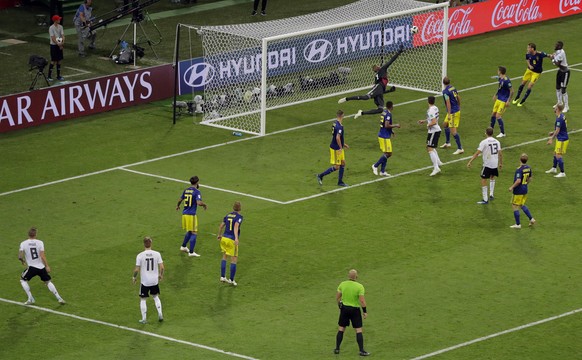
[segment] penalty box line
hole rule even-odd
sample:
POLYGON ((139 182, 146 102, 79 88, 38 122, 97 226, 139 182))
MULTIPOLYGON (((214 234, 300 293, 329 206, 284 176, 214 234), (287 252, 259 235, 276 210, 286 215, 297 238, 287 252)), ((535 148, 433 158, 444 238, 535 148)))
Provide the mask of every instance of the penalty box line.
MULTIPOLYGON (((200 187, 233 194, 239 195, 279 204, 284 204, 284 202, 268 198, 236 191, 232 190, 215 187, 214 186, 204 185, 201 184, 200 187)), ((187 184, 191 184, 187 181, 177 179, 159 175, 139 171, 128 169, 120 166, 119 170, 121 170, 137 174, 166 180, 176 182, 187 184)))
MULTIPOLYGON (((61 183, 86 177, 105 173, 123 168, 131 167, 171 158, 220 147, 241 142, 284 133, 322 124, 328 123, 335 120, 335 118, 320 121, 291 128, 272 132, 262 136, 256 136, 234 140, 190 150, 133 163, 80 175, 31 186, 0 193, 0 197, 10 195, 16 193, 35 189, 47 186, 61 183)), ((458 92, 463 92, 470 91, 497 84, 497 82, 492 82, 460 90, 458 92)), ((426 97, 393 105, 396 107, 410 104, 426 100, 426 97)), ((557 71, 558 68, 544 71, 543 73, 557 71)), ((570 66, 571 67, 582 65, 582 63, 577 63, 570 66)), ((518 79, 522 77, 516 77, 511 79, 513 80, 518 79)), ((346 116, 348 117, 352 117, 356 114, 346 116)))
POLYGON ((194 347, 211 351, 238 358, 250 360, 258 360, 258 359, 248 356, 212 347, 196 343, 178 339, 146 331, 98 320, 71 314, 33 305, 24 305, 23 303, 1 298, 0 301, 7 303, 21 306, 53 314, 71 318, 100 325, 112 327, 118 329, 132 332, 164 340, 194 347))
MULTIPOLYGON (((402 176, 407 175, 431 169, 434 167, 432 166, 428 166, 420 168, 407 171, 393 175, 389 177, 383 177, 377 178, 373 180, 367 181, 346 187, 339 187, 333 190, 328 191, 321 193, 308 196, 284 202, 283 204, 285 205, 303 201, 331 194, 332 193, 349 190, 349 189, 366 185, 395 178, 402 176)), ((548 137, 546 137, 504 147, 502 147, 502 150, 507 150, 517 148, 528 145, 540 142, 547 141, 548 137)), ((472 155, 470 156, 464 157, 449 161, 444 163, 444 165, 452 164, 458 162, 466 161, 472 157, 472 155)), ((577 133, 582 131, 582 129, 576 129, 578 130, 569 131, 569 134, 577 133)))
POLYGON ((569 316, 582 312, 582 308, 574 310, 568 312, 523 325, 499 332, 482 337, 446 348, 427 354, 411 359, 412 360, 419 360, 426 359, 432 357, 451 351, 493 338, 510 333, 518 331, 552 321, 569 316))
MULTIPOLYGON (((200 187, 206 188, 218 191, 230 193, 256 199, 283 205, 287 205, 308 200, 342 191, 383 181, 432 169, 432 165, 423 167, 395 174, 389 177, 380 177, 373 180, 366 181, 346 187, 339 187, 335 189, 312 195, 286 201, 282 201, 256 195, 205 185, 200 185, 200 187)), ((117 169, 137 174, 185 184, 189 184, 189 182, 182 180, 154 174, 148 173, 121 167, 117 169)), ((542 138, 504 147, 501 149, 508 150, 540 142, 547 141, 547 138, 542 138)), ((446 162, 442 165, 449 165, 454 163, 466 161, 472 157, 470 155, 446 162)), ((582 129, 578 129, 569 132, 569 134, 577 133, 582 131, 582 129)))

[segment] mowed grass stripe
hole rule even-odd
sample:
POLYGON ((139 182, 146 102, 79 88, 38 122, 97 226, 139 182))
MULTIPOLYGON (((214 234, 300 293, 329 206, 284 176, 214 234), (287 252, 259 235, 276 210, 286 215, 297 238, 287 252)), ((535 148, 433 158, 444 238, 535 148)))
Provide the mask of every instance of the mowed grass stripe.
MULTIPOLYGON (((201 187, 223 192, 235 194, 275 203, 283 205, 287 205, 320 197, 362 186, 392 179, 432 169, 432 166, 426 166, 394 174, 388 177, 378 177, 372 180, 362 182, 351 185, 347 187, 341 187, 315 194, 286 201, 282 201, 251 194, 205 185, 200 185, 201 187)), ((120 167, 119 169, 140 175, 152 177, 181 183, 185 184, 189 184, 189 182, 160 175, 133 170, 120 167)), ((544 137, 501 148, 505 150, 513 149, 540 142, 547 141, 548 137, 544 137)), ((448 165, 460 162, 466 161, 471 158, 472 155, 445 162, 444 165, 448 165)), ((570 135, 581 132, 582 128, 577 130, 569 131, 570 135)), ((315 181, 315 176, 313 180, 315 181)))
POLYGON ((207 350, 238 358, 252 360, 258 360, 258 359, 248 356, 200 344, 157 334, 150 332, 128 327, 107 322, 58 311, 33 305, 25 305, 20 302, 13 301, 8 299, 0 298, 0 301, 7 303, 21 306, 53 314, 71 318, 96 324, 107 326, 148 336, 185 345, 207 350))
MULTIPOLYGON (((22 188, 0 193, 0 197, 12 194, 35 189, 51 185, 57 184, 90 176, 97 175, 116 170, 145 164, 202 151, 250 140, 263 137, 255 136, 221 143, 172 154, 151 159, 102 170, 80 175, 22 188)), ((268 136, 299 130, 305 128, 322 124, 333 121, 335 119, 330 119, 326 120, 320 121, 269 133, 263 136, 268 136)), ((460 90, 458 92, 466 92, 498 84, 497 82, 492 82, 460 90)), ((418 99, 400 103, 394 106, 401 106, 427 100, 423 97, 418 99)), ((571 68, 573 67, 582 65, 582 63, 577 63, 570 66, 571 68)), ((556 71, 558 69, 553 69, 542 72, 544 73, 556 71)), ((519 77, 512 78, 512 80, 521 79, 521 76, 519 77)), ((353 113, 347 117, 353 117, 353 113)), ((537 141, 541 140, 533 140, 537 141)))
POLYGON ((474 344, 480 342, 503 335, 518 331, 542 324, 582 312, 582 308, 574 310, 558 315, 547 318, 533 322, 513 328, 492 334, 459 344, 443 349, 411 359, 412 360, 419 360, 426 359, 432 357, 451 351, 474 344))

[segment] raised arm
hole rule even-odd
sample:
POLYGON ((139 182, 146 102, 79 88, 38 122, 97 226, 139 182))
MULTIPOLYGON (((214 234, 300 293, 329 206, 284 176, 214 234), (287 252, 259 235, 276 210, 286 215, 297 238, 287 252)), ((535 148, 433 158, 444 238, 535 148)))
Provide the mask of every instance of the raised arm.
POLYGON ((399 48, 399 49, 381 68, 382 70, 386 70, 399 56, 404 50, 404 48, 401 44, 399 48))

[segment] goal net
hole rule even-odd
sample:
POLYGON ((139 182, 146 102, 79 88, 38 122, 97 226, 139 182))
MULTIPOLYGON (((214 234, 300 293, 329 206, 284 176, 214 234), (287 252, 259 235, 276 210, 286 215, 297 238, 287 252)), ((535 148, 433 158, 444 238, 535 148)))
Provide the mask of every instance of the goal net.
POLYGON ((411 0, 361 0, 351 4, 318 13, 267 22, 218 26, 177 25, 187 28, 191 48, 196 36, 201 43, 203 57, 186 61, 179 71, 181 93, 203 89, 203 96, 195 92, 192 103, 203 115, 202 124, 260 135, 267 133, 267 111, 274 109, 342 94, 369 91, 374 81, 373 65, 382 65, 403 45, 404 51, 388 70, 389 84, 397 87, 433 93, 442 91, 442 78, 446 73, 446 63, 448 2, 432 4, 411 0), (419 31, 413 34, 412 27, 419 31))

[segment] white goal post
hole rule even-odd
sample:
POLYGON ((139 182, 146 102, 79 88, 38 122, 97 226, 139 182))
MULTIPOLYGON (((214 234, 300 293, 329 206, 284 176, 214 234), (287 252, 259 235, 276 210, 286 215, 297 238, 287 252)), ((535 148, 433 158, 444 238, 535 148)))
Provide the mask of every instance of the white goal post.
POLYGON ((440 93, 447 66, 448 16, 448 2, 432 4, 411 0, 361 0, 344 6, 317 13, 291 18, 257 23, 217 26, 178 25, 176 43, 176 77, 181 93, 194 93, 191 110, 195 108, 202 114, 202 124, 259 135, 267 134, 267 111, 324 98, 359 92, 363 94, 371 89, 374 80, 373 65, 382 65, 403 45, 404 51, 388 69, 389 84, 401 88, 433 93, 440 93), (178 63, 180 27, 187 28, 191 59, 178 63), (197 59, 191 58, 196 39, 200 41, 202 57, 197 59), (417 34, 410 31, 413 26, 418 28, 417 34))

